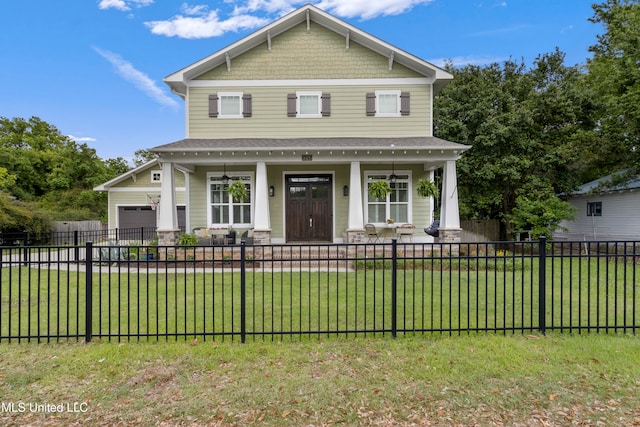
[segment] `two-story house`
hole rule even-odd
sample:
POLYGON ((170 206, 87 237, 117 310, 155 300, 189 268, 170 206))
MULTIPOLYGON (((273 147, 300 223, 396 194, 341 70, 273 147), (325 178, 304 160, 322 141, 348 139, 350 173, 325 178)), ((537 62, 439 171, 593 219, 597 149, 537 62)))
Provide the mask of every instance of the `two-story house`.
MULTIPOLYGON (((159 202, 156 225, 161 243, 172 244, 179 235, 179 216, 181 211, 186 229, 231 227, 239 232, 252 229, 255 243, 364 241, 364 225, 370 223, 383 227, 391 217, 395 224, 414 223, 419 230, 433 222, 433 200, 418 197, 415 186, 420 178, 433 178, 434 171, 442 167, 440 238, 448 242, 459 239, 460 232, 455 161, 470 147, 433 137, 433 96, 454 78, 451 74, 377 38, 313 6, 307 4, 233 44, 166 77, 164 82, 186 102, 186 139, 151 148, 159 159, 96 188, 110 193, 110 227, 117 227, 136 206, 159 202), (382 200, 369 196, 368 187, 377 180, 388 180, 392 191, 382 200), (238 179, 248 190, 248 199, 235 200, 225 190, 238 179)), ((416 232, 416 240, 428 241, 429 235, 416 232)))

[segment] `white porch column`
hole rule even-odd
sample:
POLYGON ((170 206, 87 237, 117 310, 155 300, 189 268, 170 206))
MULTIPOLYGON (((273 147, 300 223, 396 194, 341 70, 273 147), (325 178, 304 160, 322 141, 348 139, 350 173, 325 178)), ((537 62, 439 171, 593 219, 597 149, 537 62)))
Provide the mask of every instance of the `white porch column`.
POLYGON ((461 232, 459 214, 456 169, 456 163, 453 159, 445 162, 443 174, 441 205, 440 224, 439 228, 441 241, 459 241, 461 232))
POLYGON ((265 162, 258 162, 256 166, 255 199, 254 226, 254 239, 257 231, 260 234, 268 234, 270 239, 271 226, 270 223, 269 200, 268 188, 267 171, 265 162))
POLYGON ((364 228, 363 213, 362 186, 360 168, 360 162, 351 162, 350 169, 349 200, 348 223, 348 230, 359 230, 364 228))
POLYGON ((162 165, 162 172, 161 195, 159 204, 158 227, 157 226, 158 231, 174 231, 179 230, 177 219, 176 206, 175 183, 173 163, 165 162, 162 165))

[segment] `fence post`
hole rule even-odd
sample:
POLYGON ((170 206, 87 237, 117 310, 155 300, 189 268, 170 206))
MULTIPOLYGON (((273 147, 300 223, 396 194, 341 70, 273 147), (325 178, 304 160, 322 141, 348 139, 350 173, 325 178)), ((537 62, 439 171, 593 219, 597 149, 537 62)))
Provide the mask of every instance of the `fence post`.
POLYGON ((539 292, 538 298, 539 302, 538 306, 539 308, 539 316, 538 320, 539 324, 539 331, 544 335, 546 332, 546 236, 539 236, 539 284, 538 282, 539 292))
POLYGON ((92 340, 92 241, 86 241, 85 268, 85 342, 88 343, 92 340))
POLYGON ((246 343, 246 248, 245 241, 243 240, 240 247, 240 288, 241 292, 240 301, 241 305, 240 312, 241 320, 240 318, 241 336, 241 343, 246 343))
POLYGON ((80 258, 79 253, 79 232, 78 230, 74 230, 73 239, 73 244, 75 248, 74 251, 74 260, 75 262, 79 262, 80 258))
POLYGON ((23 261, 26 266, 29 262, 29 251, 28 247, 29 241, 29 235, 28 231, 25 230, 23 233, 23 261))
POLYGON ((393 338, 397 338, 397 239, 393 238, 392 241, 392 269, 391 273, 392 297, 392 334, 393 338))

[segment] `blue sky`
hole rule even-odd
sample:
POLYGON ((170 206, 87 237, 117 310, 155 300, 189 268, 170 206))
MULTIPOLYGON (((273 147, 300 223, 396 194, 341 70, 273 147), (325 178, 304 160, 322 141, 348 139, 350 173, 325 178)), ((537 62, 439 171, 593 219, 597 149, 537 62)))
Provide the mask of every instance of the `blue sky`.
POLYGON ((591 0, 234 0, 215 1, 194 0, 4 0, 0 6, 0 77, 3 87, 0 97, 0 116, 11 118, 36 116, 54 125, 63 133, 94 148, 102 159, 121 157, 131 159, 135 150, 163 144, 184 138, 184 107, 182 99, 170 93, 162 78, 238 40, 289 11, 309 2, 389 43, 437 65, 448 59, 459 65, 471 63, 481 65, 522 57, 529 64, 540 54, 551 52, 557 47, 566 54, 566 65, 584 64, 589 56, 588 48, 603 29, 587 20, 593 15, 591 0))

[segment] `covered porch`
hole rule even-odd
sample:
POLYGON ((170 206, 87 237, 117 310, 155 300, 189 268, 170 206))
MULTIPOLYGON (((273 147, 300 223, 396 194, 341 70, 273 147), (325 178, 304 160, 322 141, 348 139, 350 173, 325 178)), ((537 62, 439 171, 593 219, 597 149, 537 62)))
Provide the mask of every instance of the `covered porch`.
POLYGON ((158 215, 158 236, 160 245, 174 245, 180 236, 176 213, 175 176, 177 171, 185 175, 187 231, 197 228, 234 230, 239 237, 245 232, 250 233, 254 244, 287 243, 365 243, 369 241, 365 228, 368 223, 384 229, 391 218, 396 225, 410 224, 415 226, 414 240, 428 243, 433 239, 422 232, 438 216, 440 221, 440 241, 459 242, 460 230, 456 176, 456 160, 469 147, 432 137, 411 138, 344 138, 199 140, 187 139, 153 149, 161 162, 162 177, 158 215), (424 178, 434 179, 434 171, 442 169, 440 208, 434 213, 434 200, 420 198, 415 191, 417 180, 424 178), (376 180, 390 180, 392 192, 386 199, 374 199, 368 193, 368 187, 376 180), (248 193, 245 200, 232 199, 227 193, 230 184, 238 181, 243 182, 248 193))

